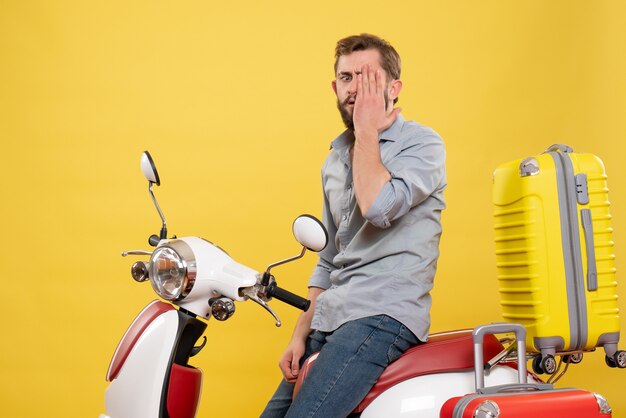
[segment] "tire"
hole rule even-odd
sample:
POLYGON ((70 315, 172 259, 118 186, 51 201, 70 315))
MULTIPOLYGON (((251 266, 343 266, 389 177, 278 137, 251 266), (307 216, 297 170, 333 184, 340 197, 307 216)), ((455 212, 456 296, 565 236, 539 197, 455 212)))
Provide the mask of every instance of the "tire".
POLYGON ((541 362, 542 358, 539 356, 535 357, 534 357, 532 361, 532 368, 534 373, 538 375, 540 375, 544 374, 544 370, 541 367, 541 362))
POLYGON ((563 357, 563 361, 564 363, 575 364, 579 364, 583 359, 583 353, 573 353, 575 354, 564 355, 563 357))
POLYGON ((615 363, 618 368, 626 368, 626 351, 620 350, 614 354, 613 358, 615 363))
POLYGON ((544 372, 551 375, 555 373, 557 366, 555 358, 551 355, 547 355, 546 357, 542 358, 541 363, 541 367, 544 372))
POLYGON ((607 355, 605 357, 605 361, 608 367, 612 368, 616 368, 617 366, 617 364, 614 358, 607 355))

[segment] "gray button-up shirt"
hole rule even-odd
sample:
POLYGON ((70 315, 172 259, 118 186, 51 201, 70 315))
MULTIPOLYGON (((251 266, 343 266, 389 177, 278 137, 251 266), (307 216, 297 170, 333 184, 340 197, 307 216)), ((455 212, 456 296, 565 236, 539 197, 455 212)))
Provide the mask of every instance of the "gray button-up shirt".
POLYGON ((350 151, 354 138, 352 131, 346 131, 333 141, 332 150, 325 162, 322 171, 324 197, 323 220, 329 234, 329 244, 319 255, 319 261, 309 281, 309 286, 326 289, 318 297, 311 328, 323 331, 333 331, 347 321, 380 314, 389 315, 404 324, 422 341, 426 341, 430 323, 431 291, 439 252, 439 240, 441 233, 440 213, 445 207, 443 191, 446 186, 445 171, 445 153, 443 141, 435 131, 412 121, 406 121, 400 114, 393 124, 379 135, 381 160, 393 178, 383 187, 364 218, 357 205, 353 187, 350 151))

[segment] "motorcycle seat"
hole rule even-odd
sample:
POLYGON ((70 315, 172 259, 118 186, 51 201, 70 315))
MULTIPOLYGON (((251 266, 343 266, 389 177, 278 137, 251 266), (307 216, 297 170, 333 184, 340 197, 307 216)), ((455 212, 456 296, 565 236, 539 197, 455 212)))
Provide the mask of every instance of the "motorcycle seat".
MULTIPOLYGON (((474 369, 474 346, 472 336, 472 330, 461 330, 434 334, 430 335, 428 341, 411 348, 385 369, 374 386, 353 412, 357 413, 362 412, 376 397, 389 388, 405 380, 418 376, 437 373, 461 371, 474 369)), ((483 358, 489 360, 501 352, 505 348, 494 335, 486 335, 483 344, 483 358)), ((315 353, 305 361, 299 373, 294 389, 293 398, 295 398, 301 386, 319 353, 315 353)))

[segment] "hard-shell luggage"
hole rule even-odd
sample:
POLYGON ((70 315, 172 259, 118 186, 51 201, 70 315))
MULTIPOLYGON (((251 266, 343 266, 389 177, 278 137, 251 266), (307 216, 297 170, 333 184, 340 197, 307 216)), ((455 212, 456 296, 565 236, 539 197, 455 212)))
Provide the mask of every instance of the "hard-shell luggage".
POLYGON ((606 174, 602 161, 593 154, 574 153, 570 146, 554 145, 540 155, 503 164, 495 170, 493 193, 497 271, 503 316, 506 321, 520 323, 528 329, 526 342, 529 352, 541 353, 533 364, 536 371, 554 372, 556 365, 554 355, 567 354, 569 359, 581 359, 570 354, 604 347, 608 366, 626 367, 626 352, 617 350, 620 328, 614 253, 606 174))
POLYGON ((440 411, 440 418, 545 418, 592 418, 599 417, 608 418, 612 416, 611 408, 606 400, 600 395, 578 389, 554 389, 551 384, 527 383, 526 378, 525 336, 526 330, 520 324, 493 324, 475 328, 473 333, 475 358, 476 393, 449 399, 445 403, 440 411), (518 339, 517 343, 519 380, 518 384, 498 386, 485 388, 482 351, 482 342, 485 334, 509 332, 514 331, 518 339))
POLYGON ((498 417, 507 418, 590 418, 600 417, 607 418, 612 416, 610 408, 601 409, 600 403, 606 405, 604 398, 588 391, 577 389, 553 389, 549 390, 505 391, 499 393, 485 394, 477 394, 451 399, 444 404, 440 413, 440 418, 494 418, 498 417))

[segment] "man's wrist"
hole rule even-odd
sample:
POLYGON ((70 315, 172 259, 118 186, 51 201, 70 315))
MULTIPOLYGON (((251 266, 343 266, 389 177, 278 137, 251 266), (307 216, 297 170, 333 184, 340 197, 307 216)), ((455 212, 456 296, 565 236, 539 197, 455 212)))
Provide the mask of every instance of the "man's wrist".
POLYGON ((354 133, 356 142, 365 142, 378 143, 378 130, 370 128, 366 128, 364 129, 355 129, 354 133))

